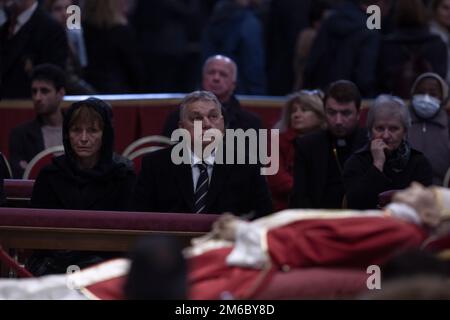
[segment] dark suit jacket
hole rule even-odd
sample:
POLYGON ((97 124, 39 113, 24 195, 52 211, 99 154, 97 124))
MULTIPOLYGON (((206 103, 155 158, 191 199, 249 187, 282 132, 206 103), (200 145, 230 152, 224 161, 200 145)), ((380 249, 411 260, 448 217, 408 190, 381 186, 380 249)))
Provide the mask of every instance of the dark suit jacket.
POLYGON ((11 169, 12 169, 14 178, 21 178, 23 174, 24 170, 19 164, 22 160, 28 162, 38 153, 45 149, 43 137, 41 129, 42 125, 37 117, 35 120, 22 124, 11 130, 9 138, 9 148, 11 169))
MULTIPOLYGON (((260 119, 257 115, 242 108, 239 102, 234 95, 232 96, 229 101, 223 104, 224 116, 225 124, 227 129, 243 129, 244 131, 248 129, 253 129, 258 130, 262 128, 262 124, 260 119)), ((173 131, 178 129, 179 117, 179 110, 177 109, 168 115, 166 120, 163 131, 163 136, 171 137, 173 131)))
MULTIPOLYGON (((289 204, 291 208, 327 208, 327 196, 325 192, 327 184, 327 178, 329 175, 328 163, 331 145, 330 136, 326 130, 304 136, 296 141, 296 148, 294 164, 294 185, 289 204)), ((367 135, 366 130, 358 129, 352 140, 351 148, 353 152, 361 148, 367 142, 367 135)))
MULTIPOLYGON (((135 209, 140 211, 186 213, 191 213, 194 209, 194 191, 191 164, 176 165, 170 160, 173 147, 154 152, 143 158, 141 172, 138 178, 134 193, 134 199, 135 209)), ((235 214, 247 214, 254 211, 256 217, 270 213, 272 209, 271 201, 265 177, 260 175, 260 166, 245 164, 241 165, 215 164, 210 182, 205 213, 220 214, 226 212, 231 212, 235 214)))
POLYGON ((7 39, 7 34, 9 26, 9 21, 0 28, 0 51, 1 71, 0 69, 2 89, 1 88, 0 97, 7 98, 26 98, 30 97, 30 77, 32 68, 38 64, 47 63, 52 63, 64 68, 68 55, 68 48, 66 32, 58 23, 51 18, 39 7, 38 7, 29 20, 11 39, 7 39))

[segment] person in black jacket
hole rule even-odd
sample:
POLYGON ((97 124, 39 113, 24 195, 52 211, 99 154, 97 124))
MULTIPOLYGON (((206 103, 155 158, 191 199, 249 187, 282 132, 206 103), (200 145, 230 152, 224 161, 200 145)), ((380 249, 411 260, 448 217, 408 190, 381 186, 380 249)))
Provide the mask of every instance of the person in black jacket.
POLYGON ((320 88, 325 89, 331 82, 341 79, 347 79, 353 81, 360 89, 363 96, 368 98, 376 95, 376 66, 381 38, 380 30, 375 29, 371 30, 367 26, 368 16, 365 12, 369 6, 376 5, 380 8, 382 16, 388 12, 388 0, 346 0, 335 8, 322 23, 312 47, 304 69, 304 87, 310 89, 320 88))
MULTIPOLYGON (((215 55, 207 59, 203 67, 202 80, 202 88, 215 94, 222 105, 226 129, 241 129, 245 130, 252 129, 258 130, 262 128, 261 120, 258 116, 251 112, 244 109, 240 104, 234 93, 236 85, 238 69, 236 63, 231 59, 222 55, 215 55)), ((163 132, 163 136, 171 137, 173 131, 178 128, 179 120, 179 110, 175 110, 167 117, 163 132)))
POLYGON ((31 202, 32 206, 38 208, 50 208, 88 210, 115 210, 120 211, 129 209, 131 192, 135 177, 134 172, 124 163, 116 161, 113 156, 114 134, 111 119, 111 107, 101 100, 93 98, 75 103, 69 108, 64 118, 63 127, 63 140, 65 155, 55 158, 52 164, 42 169, 37 178, 34 187, 31 202))
POLYGON ((406 188, 413 182, 418 182, 425 186, 431 185, 433 176, 431 166, 425 156, 420 152, 412 148, 406 140, 408 129, 411 125, 411 117, 408 109, 400 98, 389 95, 380 95, 375 101, 368 114, 367 123, 370 141, 367 145, 350 157, 345 164, 344 171, 344 182, 348 207, 354 209, 376 209, 378 202, 378 195, 384 191, 402 189, 406 188))
POLYGON ((367 134, 365 130, 358 127, 361 102, 360 92, 354 83, 346 80, 340 80, 331 84, 327 90, 324 98, 325 114, 327 129, 314 133, 306 135, 296 140, 295 145, 294 170, 294 185, 288 204, 292 208, 318 208, 338 209, 343 206, 344 188, 342 177, 344 164, 353 152, 361 148, 367 142, 367 134))
POLYGON ((67 37, 64 28, 55 21, 41 8, 36 0, 9 1, 1 0, 7 13, 8 20, 0 29, 0 97, 13 99, 29 97, 30 77, 33 68, 37 65, 45 63, 52 63, 64 69, 68 54, 68 50, 67 37))
MULTIPOLYGON (((259 165, 246 162, 244 164, 226 163, 228 146, 221 149, 217 146, 209 155, 204 155, 210 142, 204 140, 200 150, 196 150, 194 146, 183 140, 180 144, 186 143, 186 148, 180 151, 175 150, 179 145, 154 152, 146 156, 142 161, 142 168, 136 184, 134 195, 134 204, 137 211, 220 214, 226 212, 231 212, 240 215, 253 213, 255 217, 267 214, 272 211, 272 204, 266 180, 261 174, 259 165), (197 206, 200 181, 206 183, 203 206, 197 206), (217 161, 219 149, 223 150, 223 162, 217 161), (183 162, 175 159, 179 157, 182 152, 183 162), (189 161, 184 161, 185 156, 189 161)), ((221 104, 213 93, 205 91, 196 91, 187 95, 180 105, 180 128, 187 130, 189 138, 193 141, 210 129, 215 129, 223 135, 224 131, 224 120, 221 111, 221 104), (201 132, 194 132, 194 122, 199 122, 201 132)), ((235 148, 236 153, 245 151, 235 148)))
MULTIPOLYGON (((31 205, 35 208, 124 211, 129 209, 132 191, 135 179, 135 173, 125 164, 114 160, 113 153, 114 133, 111 120, 111 107, 102 100, 93 98, 74 103, 68 110, 63 121, 63 140, 65 155, 54 158, 53 163, 43 168, 39 174, 34 185, 31 201, 31 205)), ((72 252, 56 252, 50 255, 48 253, 37 259, 31 259, 30 268, 34 274, 61 273, 66 271, 66 267, 70 265, 77 265, 81 267, 100 261, 101 256, 70 251, 72 252), (51 259, 49 263, 45 266, 45 259, 51 259)))

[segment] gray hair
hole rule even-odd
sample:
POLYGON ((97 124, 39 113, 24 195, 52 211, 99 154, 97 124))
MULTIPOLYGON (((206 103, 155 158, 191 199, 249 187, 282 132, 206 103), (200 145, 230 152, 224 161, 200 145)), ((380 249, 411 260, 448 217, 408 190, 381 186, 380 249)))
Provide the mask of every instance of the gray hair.
POLYGON ((213 102, 217 107, 221 113, 222 115, 222 105, 214 94, 208 91, 195 91, 186 95, 182 101, 181 100, 179 112, 180 112, 180 120, 183 120, 186 115, 185 116, 185 111, 186 107, 198 101, 204 101, 213 102))
POLYGON ((221 60, 226 62, 230 64, 231 65, 232 73, 232 77, 233 81, 237 81, 238 74, 238 70, 237 65, 232 59, 226 56, 222 55, 216 55, 209 57, 205 62, 203 66, 203 74, 205 73, 207 65, 214 60, 221 60))
POLYGON ((368 112, 366 125, 369 132, 369 136, 371 135, 371 131, 375 122, 376 118, 380 115, 387 115, 391 117, 398 117, 400 120, 406 132, 411 126, 411 122, 412 122, 410 113, 406 105, 402 99, 396 96, 391 95, 387 94, 382 94, 377 97, 368 112))

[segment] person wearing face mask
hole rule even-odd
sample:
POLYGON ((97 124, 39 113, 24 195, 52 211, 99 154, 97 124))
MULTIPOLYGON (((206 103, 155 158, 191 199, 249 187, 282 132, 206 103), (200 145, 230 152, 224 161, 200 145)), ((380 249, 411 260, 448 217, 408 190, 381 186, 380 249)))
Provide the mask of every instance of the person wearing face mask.
POLYGON ((430 164, 424 155, 410 146, 407 140, 408 129, 411 125, 411 118, 407 107, 400 98, 390 95, 380 95, 376 99, 367 116, 367 126, 369 134, 369 141, 367 145, 352 155, 345 164, 343 176, 348 208, 355 209, 376 209, 378 204, 378 195, 384 191, 405 189, 413 182, 418 182, 426 186, 432 185, 432 170, 430 164))
POLYGON ((438 185, 442 185, 445 174, 450 165, 450 148, 449 119, 445 107, 448 97, 449 88, 446 82, 438 75, 434 73, 424 73, 417 78, 412 87, 411 94, 411 103, 409 107, 412 119, 412 126, 410 130, 408 139, 412 147, 422 152, 428 158, 433 170, 433 184, 438 185))

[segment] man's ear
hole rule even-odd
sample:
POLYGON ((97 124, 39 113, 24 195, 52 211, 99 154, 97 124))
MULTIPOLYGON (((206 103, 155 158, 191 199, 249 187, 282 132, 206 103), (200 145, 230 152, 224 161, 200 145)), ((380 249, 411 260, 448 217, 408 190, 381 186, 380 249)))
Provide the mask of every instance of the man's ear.
POLYGON ((62 100, 66 94, 66 92, 65 88, 61 88, 58 92, 58 94, 61 98, 62 100))
POLYGON ((237 81, 233 81, 232 84, 232 94, 235 92, 237 84, 237 81))

